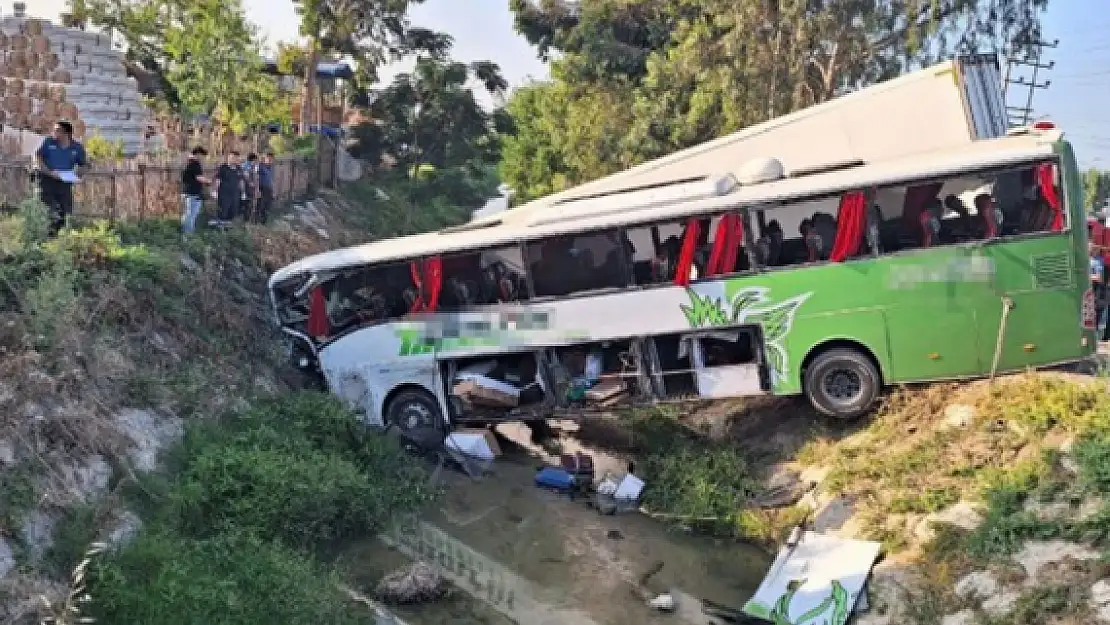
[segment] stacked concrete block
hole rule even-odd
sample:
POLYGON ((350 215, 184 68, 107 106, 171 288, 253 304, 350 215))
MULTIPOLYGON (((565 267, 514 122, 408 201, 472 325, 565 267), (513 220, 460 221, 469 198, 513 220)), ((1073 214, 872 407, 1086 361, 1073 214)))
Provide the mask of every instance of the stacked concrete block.
POLYGON ((112 141, 121 140, 127 154, 139 153, 143 144, 143 135, 149 115, 141 100, 136 81, 126 75, 121 52, 113 48, 106 35, 52 25, 48 21, 16 17, 0 18, 0 123, 4 123, 3 151, 8 152, 18 149, 25 154, 27 141, 23 136, 28 133, 41 136, 47 135, 56 121, 64 119, 73 122, 78 139, 98 135, 112 141))

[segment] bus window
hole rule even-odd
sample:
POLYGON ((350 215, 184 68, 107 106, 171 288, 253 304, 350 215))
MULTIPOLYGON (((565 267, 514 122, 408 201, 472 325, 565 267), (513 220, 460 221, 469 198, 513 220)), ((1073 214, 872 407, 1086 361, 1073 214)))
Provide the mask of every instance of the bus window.
POLYGON ((776 267, 834 261, 839 262, 867 254, 871 246, 868 234, 868 215, 867 198, 862 192, 854 191, 845 194, 801 202, 757 212, 758 227, 756 233, 755 257, 762 267, 776 267))
POLYGON ((634 283, 638 285, 673 284, 683 264, 682 250, 687 237, 691 240, 693 253, 686 271, 687 281, 751 270, 752 266, 744 241, 747 225, 743 216, 737 212, 721 216, 664 222, 631 228, 626 232, 630 247, 634 283))
POLYGON ((1066 220, 1055 165, 1048 163, 1019 169, 976 175, 967 175, 940 180, 877 189, 875 203, 881 216, 880 243, 883 252, 890 253, 905 250, 934 247, 1002 237, 1063 230, 1066 220))
POLYGON ((629 284, 628 257, 631 247, 627 238, 618 230, 554 237, 527 244, 527 255, 535 296, 540 297, 565 296, 578 293, 604 289, 625 287, 629 284))
POLYGON ((444 257, 442 263, 443 281, 442 292, 438 304, 438 311, 449 311, 464 310, 469 307, 527 300, 529 296, 524 271, 523 254, 518 246, 472 252, 444 257))
POLYGON ((381 322, 402 317, 409 313, 416 296, 409 263, 395 263, 371 267, 361 267, 347 270, 324 282, 319 287, 323 293, 330 335, 334 336, 354 327, 381 322))

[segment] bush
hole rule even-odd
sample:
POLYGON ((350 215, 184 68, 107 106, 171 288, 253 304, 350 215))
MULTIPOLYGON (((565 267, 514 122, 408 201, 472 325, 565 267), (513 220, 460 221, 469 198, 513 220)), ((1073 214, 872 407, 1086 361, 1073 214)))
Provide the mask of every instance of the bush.
POLYGON ((228 533, 201 540, 194 540, 158 531, 142 534, 127 546, 91 565, 89 589, 94 599, 88 613, 99 623, 138 625, 235 625, 270 623, 289 625, 347 624, 373 622, 364 610, 347 603, 339 594, 337 577, 312 559, 279 544, 246 533, 228 533))
POLYGON ((325 394, 304 392, 290 397, 263 401, 244 414, 228 418, 225 424, 191 427, 177 456, 181 474, 171 488, 161 520, 188 536, 203 537, 234 529, 282 539, 293 548, 322 549, 339 539, 372 535, 385 528, 394 515, 415 510, 430 497, 426 473, 390 439, 368 432, 339 401, 325 394))

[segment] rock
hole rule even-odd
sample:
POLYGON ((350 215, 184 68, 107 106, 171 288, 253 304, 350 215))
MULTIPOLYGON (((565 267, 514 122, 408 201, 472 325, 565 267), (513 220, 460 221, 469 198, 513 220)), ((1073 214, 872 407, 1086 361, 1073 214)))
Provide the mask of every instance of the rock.
POLYGON ((0 440, 0 467, 15 464, 16 456, 14 445, 10 441, 4 440, 0 440))
POLYGON ((971 406, 960 404, 954 404, 948 406, 945 410, 944 425, 949 428, 965 428, 974 421, 976 414, 975 408, 971 406))
POLYGON ((1069 516, 1071 512, 1071 505, 1067 502, 1056 501, 1048 502, 1041 502, 1034 499, 1028 499, 1023 506, 1025 511, 1030 513, 1042 521, 1047 521, 1063 519, 1069 516))
POLYGON ((1098 621, 1105 623, 1110 623, 1110 581, 1104 579, 1098 581, 1091 587, 1089 601, 1090 608, 1095 614, 1098 621))
POLYGON ((14 552, 9 544, 0 537, 0 579, 6 577, 11 571, 15 569, 16 564, 14 552))
POLYGON ((136 514, 128 510, 123 510, 117 514, 111 529, 109 530, 106 541, 109 546, 114 548, 122 546, 128 543, 135 537, 142 526, 142 521, 136 514))
POLYGON ((976 529, 982 522, 982 516, 977 505, 966 501, 961 501, 946 509, 938 513, 929 516, 933 522, 943 523, 969 531, 976 529))
POLYGON ((25 516, 20 531, 20 537, 32 560, 38 560, 53 543, 53 533, 58 519, 41 510, 34 510, 25 516))
POLYGON ((812 483, 816 485, 823 483, 832 470, 828 467, 820 466, 806 467, 801 473, 800 478, 801 481, 807 483, 812 483))
POLYGON ((1078 475, 1080 471, 1080 467, 1073 457, 1069 455, 1064 455, 1059 458, 1060 466, 1066 471, 1074 475, 1078 475))
POLYGON ((1025 542, 1020 552, 1014 555, 1013 559, 1019 563, 1025 570, 1027 577, 1025 586, 1032 586, 1036 583, 1038 571, 1046 565, 1061 562, 1067 559, 1080 560, 1096 560, 1101 557, 1098 552, 1079 544, 1060 540, 1044 541, 1035 541, 1031 540, 1025 542))
POLYGON ((754 503, 761 508, 781 508, 796 504, 813 485, 803 483, 798 472, 779 468, 766 482, 766 490, 754 498, 754 503))
POLYGON ((322 239, 326 240, 330 240, 330 236, 328 232, 323 228, 319 227, 315 227, 314 229, 317 235, 322 239))
POLYGON ((1012 612, 1020 597, 1019 593, 1011 591, 1005 591, 997 594, 983 602, 981 606, 982 610, 991 616, 996 617, 1004 616, 1012 612))
POLYGON ((969 609, 965 609, 956 613, 944 616, 941 621, 941 625, 976 625, 978 622, 975 612, 969 609))
POLYGON ((430 565, 424 562, 416 562, 386 576, 380 581, 375 590, 376 597, 383 602, 394 604, 408 604, 423 603, 437 600, 443 597, 447 591, 446 581, 441 574, 430 565))
POLYGON ((954 588, 955 593, 959 596, 966 599, 976 599, 983 600, 995 595, 999 590, 999 584, 997 580, 990 572, 984 571, 977 571, 969 574, 959 580, 956 584, 954 588))
POLYGON ((672 595, 668 593, 664 593, 657 596, 649 602, 650 607, 657 610, 665 612, 673 612, 676 607, 676 603, 672 595))
POLYGON ((188 271, 196 273, 199 273, 202 269, 199 263, 187 254, 182 254, 180 261, 183 268, 188 271))
POLYGON ((855 508, 855 500, 847 497, 841 496, 830 501, 819 511, 814 520, 814 532, 823 533, 838 530, 853 516, 855 508))
POLYGON ((122 432, 129 437, 134 445, 128 456, 136 471, 147 472, 155 470, 158 465, 158 457, 162 450, 175 442, 184 434, 184 422, 176 417, 162 416, 148 410, 126 409, 115 415, 113 419, 122 432))

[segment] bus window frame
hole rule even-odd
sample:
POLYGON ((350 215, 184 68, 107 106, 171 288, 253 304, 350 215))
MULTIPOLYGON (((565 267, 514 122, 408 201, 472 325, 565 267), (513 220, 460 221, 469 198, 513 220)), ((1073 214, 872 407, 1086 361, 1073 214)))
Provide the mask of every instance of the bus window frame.
POLYGON ((918 247, 890 252, 880 249, 877 258, 898 257, 933 252, 942 249, 954 249, 959 248, 976 249, 1008 243, 1053 236, 1072 236, 1073 221, 1069 209, 1071 198, 1067 188, 1060 154, 1029 160, 1018 163, 972 170, 946 176, 937 176, 896 181, 873 187, 871 190, 874 194, 883 189, 924 185, 972 176, 986 177, 1029 169, 1045 163, 1050 163, 1054 165, 1057 177, 1062 211, 1064 215, 1064 226, 1059 232, 1050 230, 1000 236, 993 238, 942 245, 926 248, 918 247))
POLYGON ((619 237, 624 237, 627 226, 611 226, 603 228, 594 228, 574 231, 569 233, 520 241, 525 267, 525 272, 529 293, 529 300, 521 304, 547 303, 584 297, 592 297, 622 292, 626 292, 635 287, 632 283, 632 266, 626 250, 619 237), (532 270, 532 263, 528 250, 531 245, 541 244, 546 241, 562 237, 572 237, 587 236, 614 231, 618 236, 618 247, 622 263, 622 269, 625 285, 617 287, 606 287, 575 292, 564 295, 548 295, 540 296, 536 294, 532 270))
MULTIPOLYGON (((868 252, 864 252, 840 262, 834 262, 830 260, 823 260, 778 266, 766 266, 757 262, 756 254, 750 254, 752 266, 756 273, 770 273, 785 270, 807 269, 831 264, 844 265, 861 261, 869 261, 879 257, 875 246, 871 246, 867 234, 875 220, 871 208, 875 195, 876 187, 867 188, 849 188, 837 192, 811 196, 797 197, 790 200, 749 207, 748 211, 756 213, 756 217, 762 228, 766 228, 767 215, 790 205, 834 198, 838 198, 838 212, 839 210, 839 201, 846 194, 856 191, 861 191, 865 194, 867 220, 861 244, 873 248, 868 252)), ((745 234, 746 244, 754 247, 754 234, 748 227, 745 234), (747 242, 750 234, 752 241, 747 242)), ((752 272, 742 272, 717 276, 713 278, 721 278, 747 275, 752 272)), ((839 213, 836 217, 839 226, 839 213)))

